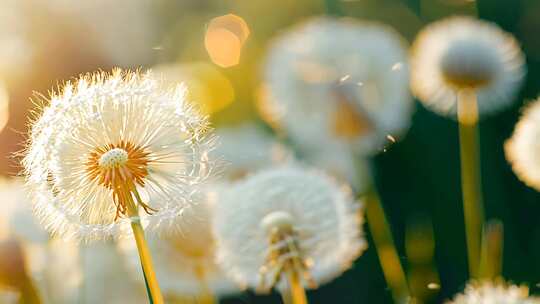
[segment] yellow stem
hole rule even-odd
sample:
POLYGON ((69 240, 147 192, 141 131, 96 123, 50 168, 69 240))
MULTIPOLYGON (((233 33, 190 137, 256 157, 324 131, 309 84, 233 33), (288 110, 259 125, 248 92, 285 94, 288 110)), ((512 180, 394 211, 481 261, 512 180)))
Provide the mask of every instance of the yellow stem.
POLYGON ((397 252, 390 228, 378 195, 375 189, 371 189, 367 194, 366 211, 367 220, 379 258, 385 279, 390 288, 395 303, 407 303, 410 299, 410 294, 406 277, 397 252))
POLYGON ((480 261, 481 237, 481 232, 483 221, 483 213, 481 187, 481 177, 480 173, 478 131, 478 113, 476 95, 473 91, 466 90, 458 93, 458 115, 460 146, 461 178, 463 200, 464 218, 466 233, 467 248, 469 269, 469 274, 471 278, 478 278, 479 265, 480 261))
POLYGON ((21 287, 21 293, 20 304, 38 304, 42 303, 42 302, 39 295, 37 290, 31 278, 27 277, 25 281, 21 287))
POLYGON ((287 270, 287 275, 288 285, 289 289, 284 292, 283 299, 285 303, 298 304, 308 304, 307 299, 305 291, 298 274, 294 269, 287 270))
POLYGON ((480 272, 479 274, 480 278, 495 279, 501 275, 502 271, 503 243, 503 224, 497 220, 490 220, 484 228, 484 232, 482 242, 482 247, 480 267, 480 272))
MULTIPOLYGON (((128 201, 127 204, 128 215, 131 220, 131 225, 135 239, 141 263, 143 269, 145 274, 152 303, 157 304, 163 304, 164 302, 156 276, 153 265, 149 248, 148 247, 138 213, 137 206, 133 200, 131 193, 127 193, 126 196, 128 201)), ((136 198, 139 198, 138 193, 136 198)))

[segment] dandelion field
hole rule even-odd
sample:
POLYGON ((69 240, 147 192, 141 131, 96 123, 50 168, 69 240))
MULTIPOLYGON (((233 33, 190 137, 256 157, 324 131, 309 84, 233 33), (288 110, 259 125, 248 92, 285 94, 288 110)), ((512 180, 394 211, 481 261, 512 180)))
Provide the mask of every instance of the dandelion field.
POLYGON ((158 0, 76 1, 0 0, 0 304, 141 303, 283 303, 540 304, 540 226, 538 220, 540 193, 540 43, 538 39, 540 3, 534 0, 408 0, 188 1, 158 0))

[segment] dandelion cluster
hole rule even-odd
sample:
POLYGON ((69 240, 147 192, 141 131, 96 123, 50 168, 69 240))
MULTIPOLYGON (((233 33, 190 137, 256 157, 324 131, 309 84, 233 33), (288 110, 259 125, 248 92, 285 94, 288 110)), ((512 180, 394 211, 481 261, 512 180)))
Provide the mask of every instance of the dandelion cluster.
MULTIPOLYGON (((73 49, 83 50, 90 40, 95 49, 87 50, 102 63, 131 66, 151 63, 157 73, 117 69, 90 73, 67 82, 47 97, 37 94, 25 146, 20 155, 23 179, 0 180, 0 194, 5 201, 0 207, 0 302, 35 303, 147 303, 211 303, 249 288, 257 297, 275 290, 286 304, 308 304, 308 289, 316 289, 346 273, 369 246, 394 303, 432 303, 446 287, 445 269, 433 260, 445 239, 434 234, 440 224, 406 205, 417 187, 429 197, 432 179, 421 169, 419 179, 391 184, 383 175, 391 170, 416 169, 418 159, 412 147, 428 150, 421 112, 419 125, 413 128, 408 142, 405 136, 413 121, 414 94, 426 108, 444 116, 457 117, 457 123, 449 122, 459 135, 459 151, 468 285, 447 304, 540 304, 526 287, 508 284, 502 276, 504 237, 503 222, 486 218, 484 210, 482 180, 478 123, 481 115, 499 112, 514 101, 526 76, 526 59, 516 38, 493 23, 459 15, 436 21, 420 29, 410 49, 405 39, 388 25, 349 17, 314 16, 275 35, 260 62, 254 55, 263 54, 256 44, 265 32, 245 16, 230 14, 205 18, 200 44, 176 40, 182 31, 196 32, 174 19, 156 23, 156 12, 181 10, 183 3, 154 5, 137 0, 129 7, 58 0, 36 6, 70 24, 78 19, 76 29, 88 29, 89 40, 73 49), (186 61, 183 55, 202 50, 206 59, 186 61), (256 62, 262 77, 245 77, 244 72, 253 70, 256 62), (403 224, 404 237, 391 225, 397 221, 403 224), (179 62, 155 61, 178 56, 179 62), (390 152, 390 145, 404 140, 390 152), (367 221, 370 236, 363 228, 367 221)), ((540 192, 540 100, 529 103, 504 146, 506 157, 518 179, 540 192)), ((25 18, 4 17, 0 40, 15 42, 0 52, 0 77, 5 78, 20 66, 20 73, 46 56, 29 38, 41 31, 23 26, 10 29, 10 24, 26 24, 25 18)), ((12 98, 9 111, 16 110, 15 101, 24 90, 1 78, 12 98)), ((3 5, 12 16, 33 6, 9 0, 3 5)), ((337 15, 344 4, 326 0, 327 9, 337 15)), ((4 111, 0 131, 11 130, 8 110, 4 111)), ((49 77, 64 77, 74 71, 67 68, 49 77)), ((77 70, 92 62, 80 61, 77 70)), ((356 272, 366 271, 364 267, 354 267, 356 272)), ((36 73, 34 81, 44 80, 36 73)))

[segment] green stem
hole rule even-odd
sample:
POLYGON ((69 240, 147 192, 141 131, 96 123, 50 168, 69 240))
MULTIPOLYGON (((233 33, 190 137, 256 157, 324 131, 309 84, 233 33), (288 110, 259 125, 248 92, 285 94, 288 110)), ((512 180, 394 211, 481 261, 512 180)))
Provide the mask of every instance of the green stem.
POLYGON ((367 194, 366 203, 366 214, 367 220, 373 239, 386 282, 390 288, 395 303, 406 303, 411 298, 405 273, 401 264, 388 221, 385 214, 384 210, 376 190, 373 185, 367 194))
POLYGON ((482 200, 479 149, 478 120, 478 114, 476 96, 474 92, 466 90, 458 93, 458 115, 460 147, 461 175, 461 179, 463 198, 464 219, 466 232, 467 251, 469 268, 469 274, 471 278, 478 278, 479 270, 481 243, 481 237, 483 221, 483 205, 482 200))

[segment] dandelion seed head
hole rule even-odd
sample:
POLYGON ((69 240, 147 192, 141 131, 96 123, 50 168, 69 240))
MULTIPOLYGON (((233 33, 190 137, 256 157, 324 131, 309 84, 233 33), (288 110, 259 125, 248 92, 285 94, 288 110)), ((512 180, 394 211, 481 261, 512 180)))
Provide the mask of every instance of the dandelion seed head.
POLYGON ((411 66, 411 87, 413 92, 425 106, 439 114, 452 117, 456 116, 456 97, 459 90, 474 90, 477 96, 479 113, 484 114, 496 112, 504 108, 512 102, 525 76, 525 69, 524 58, 518 43, 514 37, 500 29, 497 25, 469 17, 452 17, 432 23, 419 33, 412 47, 411 66))
POLYGON ((306 147, 317 148, 322 144, 343 143, 363 153, 377 153, 386 142, 385 135, 391 133, 401 137, 409 127, 413 105, 409 90, 409 74, 407 64, 407 54, 404 40, 391 28, 375 23, 353 21, 348 19, 315 18, 294 28, 280 37, 273 43, 269 53, 265 71, 265 78, 272 95, 267 102, 267 109, 274 109, 274 116, 279 126, 289 134, 296 144, 306 147))
POLYGON ((200 186, 213 175, 218 166, 208 153, 214 149, 215 140, 205 118, 185 100, 185 88, 181 86, 170 88, 164 87, 148 73, 135 73, 116 70, 111 73, 96 73, 83 76, 75 82, 67 83, 60 93, 53 94, 41 115, 32 124, 25 156, 23 163, 28 185, 34 199, 34 209, 43 224, 50 232, 69 238, 88 240, 108 238, 125 233, 128 229, 130 205, 134 204, 139 207, 139 215, 145 227, 169 229, 177 216, 198 196, 200 186))
POLYGON ((513 170, 521 181, 540 192, 540 158, 538 157, 540 149, 540 98, 529 104, 523 112, 522 116, 516 125, 513 135, 506 142, 504 147, 506 157, 511 165, 513 170))
POLYGON ((494 283, 486 281, 481 283, 471 283, 467 285, 464 292, 458 295, 451 301, 445 302, 448 304, 490 304, 494 303, 509 304, 535 304, 540 303, 540 299, 532 297, 529 297, 528 287, 512 285, 500 282, 494 283))
MULTIPOLYGON (((226 272, 241 285, 263 291, 274 286, 271 278, 282 271, 281 262, 286 264, 295 259, 297 270, 304 276, 304 285, 310 289, 333 279, 351 266, 352 262, 365 250, 367 244, 362 231, 363 216, 360 207, 353 201, 350 191, 339 186, 329 176, 293 165, 263 170, 223 190, 215 205, 214 232, 217 242, 217 260, 226 272)), ((275 286, 281 289, 285 286, 281 280, 275 286)))

